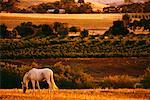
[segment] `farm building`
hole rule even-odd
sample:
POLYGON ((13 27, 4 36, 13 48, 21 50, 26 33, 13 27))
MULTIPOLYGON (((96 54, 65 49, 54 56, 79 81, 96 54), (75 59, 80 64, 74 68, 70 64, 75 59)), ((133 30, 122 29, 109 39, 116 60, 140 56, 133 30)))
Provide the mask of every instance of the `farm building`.
POLYGON ((115 13, 120 12, 120 8, 118 7, 113 6, 109 7, 104 7, 103 10, 104 13, 115 13))
POLYGON ((64 14, 65 13, 65 9, 49 9, 48 8, 47 13, 55 13, 64 14))

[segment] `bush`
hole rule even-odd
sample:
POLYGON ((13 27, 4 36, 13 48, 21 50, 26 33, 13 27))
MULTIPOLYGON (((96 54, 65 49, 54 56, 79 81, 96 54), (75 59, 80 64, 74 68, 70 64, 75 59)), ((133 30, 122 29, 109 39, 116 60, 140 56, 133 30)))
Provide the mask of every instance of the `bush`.
POLYGON ((141 84, 142 84, 144 88, 150 88, 150 67, 148 68, 147 68, 144 75, 142 81, 141 79, 141 84))
POLYGON ((135 84, 139 81, 139 79, 126 75, 116 75, 114 76, 110 76, 106 77, 101 81, 100 82, 100 87, 105 88, 116 88, 114 89, 119 88, 134 88, 135 84))
POLYGON ((22 23, 13 29, 16 30, 18 32, 21 37, 30 36, 34 34, 34 30, 33 25, 31 22, 24 22, 22 23))
POLYGON ((90 75, 84 72, 83 69, 75 68, 72 67, 68 65, 64 65, 62 62, 58 62, 52 67, 50 68, 53 69, 56 82, 58 86, 58 87, 65 88, 92 88, 96 85, 93 84, 93 77, 90 75))
POLYGON ((1 78, 0 76, 1 80, 0 78, 1 82, 0 83, 0 88, 11 88, 9 89, 14 88, 21 88, 21 82, 24 74, 32 68, 32 66, 26 65, 20 64, 22 65, 16 65, 9 62, 0 62, 1 69, 0 70, 1 78))
POLYGON ((80 32, 81 37, 83 37, 83 38, 88 36, 89 35, 89 31, 86 29, 84 29, 84 30, 80 32))
POLYGON ((113 24, 113 26, 109 28, 110 29, 103 34, 107 36, 112 35, 116 36, 119 35, 126 36, 129 32, 129 31, 125 26, 124 28, 124 24, 123 21, 117 20, 119 21, 114 21, 113 24))
POLYGON ((16 88, 21 87, 20 81, 21 83, 20 79, 21 81, 21 77, 17 74, 19 73, 16 73, 11 70, 2 69, 0 70, 1 72, 1 83, 0 88, 16 88))

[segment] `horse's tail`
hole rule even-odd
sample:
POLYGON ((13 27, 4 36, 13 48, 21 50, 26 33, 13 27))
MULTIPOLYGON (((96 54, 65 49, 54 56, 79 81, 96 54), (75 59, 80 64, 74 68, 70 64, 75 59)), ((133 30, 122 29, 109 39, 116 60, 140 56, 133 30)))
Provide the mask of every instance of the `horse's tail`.
POLYGON ((52 88, 55 90, 59 89, 58 88, 54 81, 53 74, 53 72, 51 76, 50 75, 51 80, 52 88))

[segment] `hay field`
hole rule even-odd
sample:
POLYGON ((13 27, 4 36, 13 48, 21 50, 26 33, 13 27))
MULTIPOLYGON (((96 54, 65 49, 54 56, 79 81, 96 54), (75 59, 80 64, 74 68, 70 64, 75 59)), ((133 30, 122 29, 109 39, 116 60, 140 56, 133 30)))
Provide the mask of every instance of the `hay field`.
POLYGON ((117 20, 122 18, 122 14, 27 14, 11 13, 0 13, 0 24, 4 23, 5 24, 7 25, 9 29, 11 29, 23 22, 32 22, 34 24, 38 24, 36 25, 43 24, 50 24, 54 22, 59 22, 68 23, 68 26, 77 26, 82 28, 95 29, 101 29, 105 30, 109 28, 114 20, 117 20))
POLYGON ((149 100, 150 98, 150 90, 142 89, 92 89, 84 90, 86 89, 81 90, 73 89, 75 90, 67 89, 61 89, 57 91, 49 92, 49 91, 45 89, 46 90, 40 90, 42 91, 36 90, 34 93, 32 90, 28 90, 27 93, 23 94, 21 89, 1 89, 0 92, 0 99, 3 100, 149 100))

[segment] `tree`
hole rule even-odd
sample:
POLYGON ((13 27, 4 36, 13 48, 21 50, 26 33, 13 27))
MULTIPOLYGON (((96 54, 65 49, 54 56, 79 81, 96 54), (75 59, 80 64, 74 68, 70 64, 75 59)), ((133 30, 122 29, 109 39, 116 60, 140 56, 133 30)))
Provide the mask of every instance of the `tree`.
POLYGON ((124 24, 124 27, 127 27, 128 26, 130 22, 130 18, 128 14, 124 14, 126 15, 123 15, 122 19, 124 24))
POLYGON ((5 24, 1 24, 0 27, 0 38, 8 38, 9 37, 9 33, 7 29, 7 26, 5 24))
POLYGON ((0 10, 2 11, 6 11, 9 10, 13 11, 15 7, 15 3, 16 4, 20 1, 18 0, 9 0, 5 2, 2 0, 0 3, 2 7, 1 8, 0 10))
POLYGON ((109 28, 110 29, 103 34, 106 35, 116 35, 114 36, 119 35, 120 35, 124 36, 128 34, 129 32, 129 30, 125 27, 124 26, 123 21, 114 21, 113 24, 113 26, 109 28))
POLYGON ((84 3, 84 0, 78 0, 78 3, 84 3))
POLYGON ((48 25, 45 24, 41 26, 43 34, 47 36, 49 35, 53 35, 53 28, 48 25))
POLYGON ((74 3, 76 1, 74 0, 61 0, 61 3, 74 3))
POLYGON ((53 27, 55 32, 60 35, 62 36, 63 34, 63 36, 68 35, 68 30, 69 32, 68 27, 67 27, 63 24, 65 23, 55 22, 53 27))
POLYGON ((80 34, 82 38, 83 36, 83 38, 88 36, 89 34, 88 30, 86 29, 83 30, 83 32, 82 30, 80 34))
POLYGON ((26 22, 28 23, 25 22, 23 23, 22 23, 18 26, 14 28, 18 33, 21 37, 23 37, 34 34, 34 31, 33 26, 31 22, 26 22))
POLYGON ((79 29, 77 27, 73 26, 69 28, 70 33, 71 32, 75 32, 75 33, 79 31, 79 29))
POLYGON ((81 5, 78 7, 78 13, 91 13, 92 12, 92 8, 91 3, 85 3, 81 5))

